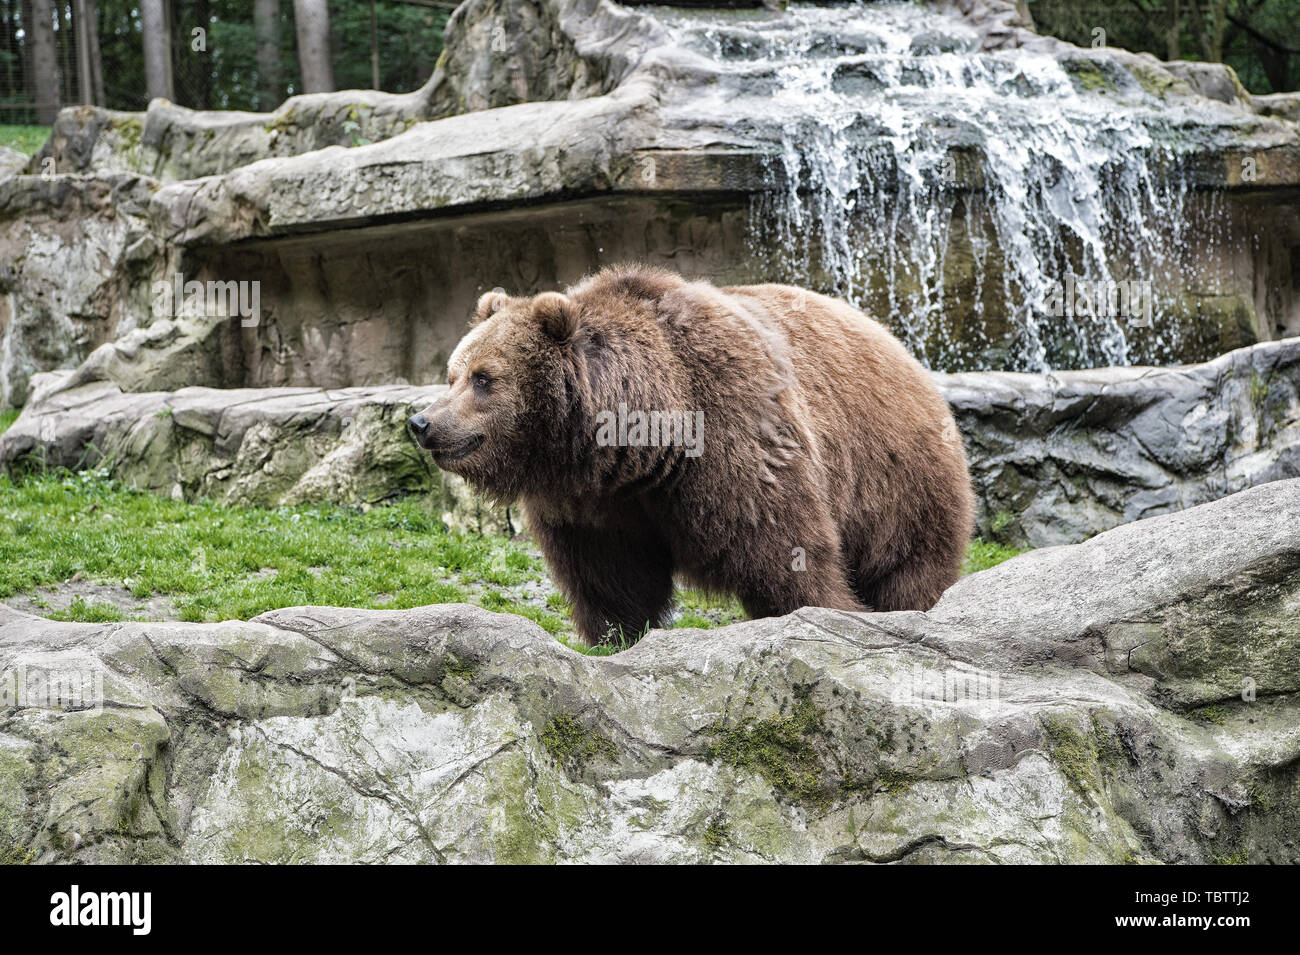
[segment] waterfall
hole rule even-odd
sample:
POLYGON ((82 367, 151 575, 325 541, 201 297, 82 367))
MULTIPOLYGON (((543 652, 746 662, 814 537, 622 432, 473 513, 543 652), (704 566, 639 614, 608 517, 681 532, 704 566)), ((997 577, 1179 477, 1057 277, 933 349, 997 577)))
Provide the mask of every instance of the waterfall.
POLYGON ((929 366, 950 370, 976 368, 1027 370, 1124 364, 1157 359, 1173 347, 1163 315, 1173 305, 1162 277, 1179 273, 1188 212, 1172 136, 1161 136, 1159 111, 1135 109, 1076 86, 1064 67, 1050 54, 1022 51, 980 53, 976 32, 961 20, 912 3, 791 6, 785 11, 664 11, 658 14, 675 43, 706 61, 717 96, 694 92, 669 106, 701 126, 741 114, 773 145, 772 176, 781 188, 754 198, 752 242, 770 262, 773 279, 807 285, 840 296, 886 321, 929 366), (1084 306, 1130 292, 1147 295, 1147 311, 1096 315, 1084 306))

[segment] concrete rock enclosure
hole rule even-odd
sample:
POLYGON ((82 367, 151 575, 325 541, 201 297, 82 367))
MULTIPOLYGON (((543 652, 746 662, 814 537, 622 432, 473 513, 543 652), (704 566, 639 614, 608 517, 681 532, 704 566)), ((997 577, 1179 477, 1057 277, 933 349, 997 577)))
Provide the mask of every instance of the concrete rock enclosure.
POLYGON ((1300 481, 1278 482, 1187 511, 1126 525, 1081 545, 1036 551, 958 583, 931 612, 858 615, 815 609, 712 631, 657 631, 614 658, 589 658, 566 649, 528 621, 457 604, 396 612, 296 607, 223 624, 70 624, 30 618, 0 606, 0 680, 26 704, 0 712, 0 836, 46 862, 1269 862, 1300 863, 1294 836, 1300 817, 1300 547, 1300 481), (103 707, 45 708, 40 693, 102 686, 103 707))
POLYGON ((24 408, 0 440, 0 471, 107 466, 120 481, 176 498, 268 507, 322 501, 364 507, 410 493, 432 496, 450 528, 489 535, 518 531, 517 514, 488 507, 411 443, 403 422, 442 393, 442 370, 477 296, 495 285, 520 294, 561 287, 603 264, 636 259, 723 284, 786 280, 847 298, 888 322, 928 366, 954 411, 969 453, 981 538, 1036 550, 957 583, 929 613, 849 614, 815 608, 711 631, 656 631, 612 658, 578 655, 529 621, 459 604, 390 612, 302 606, 220 624, 55 622, 0 606, 0 856, 46 862, 1300 862, 1300 100, 1296 93, 1252 98, 1227 68, 1070 46, 1038 35, 1013 0, 959 0, 922 4, 621 4, 606 0, 466 0, 452 16, 437 72, 411 94, 358 91, 295 97, 271 114, 195 112, 158 100, 144 113, 65 109, 39 156, 0 155, 0 408, 24 408), (1045 302, 1067 278, 1070 288, 1132 282, 1150 292, 1151 315, 1054 314, 1045 302), (253 315, 159 306, 176 280, 258 290, 253 315))
POLYGON ((474 296, 496 284, 523 293, 557 287, 608 261, 635 258, 724 282, 788 280, 846 297, 886 319, 936 370, 1015 370, 1194 361, 1300 330, 1296 272, 1300 138, 1291 99, 1250 97, 1224 68, 1170 63, 1117 50, 1083 50, 1033 34, 1009 0, 943 4, 697 10, 596 0, 467 0, 450 20, 442 63, 423 89, 402 96, 362 91, 296 97, 270 114, 198 113, 158 101, 143 115, 82 108, 64 111, 47 146, 21 174, 0 182, 0 246, 10 264, 0 278, 0 384, 6 404, 22 404, 32 373, 75 365, 96 345, 157 320, 157 281, 261 282, 261 321, 244 336, 241 385, 435 384, 474 296), (1074 276, 1091 283, 1144 282, 1154 296, 1152 321, 1054 314, 1044 305, 1053 285, 1074 276))

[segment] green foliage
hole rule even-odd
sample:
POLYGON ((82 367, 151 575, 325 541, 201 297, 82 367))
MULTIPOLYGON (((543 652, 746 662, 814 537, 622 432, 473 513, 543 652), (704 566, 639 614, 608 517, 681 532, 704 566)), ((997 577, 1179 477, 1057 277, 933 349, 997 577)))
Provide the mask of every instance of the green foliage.
MULTIPOLYGON (((278 34, 280 89, 269 98, 261 92, 256 55, 257 38, 251 0, 169 0, 173 28, 172 61, 177 103, 196 108, 268 111, 301 89, 292 0, 281 0, 278 34), (193 29, 205 29, 205 49, 193 50, 193 29)), ((400 93, 417 89, 428 80, 442 51, 443 32, 451 11, 381 0, 376 5, 380 89, 400 93)), ((97 0, 97 23, 106 105, 117 110, 144 110, 147 105, 139 0, 97 0)), ((337 89, 372 88, 370 3, 353 0, 330 0, 331 60, 337 89)), ((16 40, 0 42, 0 105, 19 105, 31 102, 30 85, 22 78, 22 44, 16 40)), ((55 48, 61 62, 72 64, 68 10, 72 5, 55 6, 60 12, 55 48)), ((75 67, 62 72, 62 98, 65 103, 79 102, 78 75, 75 67)), ((34 110, 6 108, 0 115, 14 122, 34 121, 34 110)), ((0 0, 0 17, 16 16, 20 0, 0 0)))
POLYGON ((66 610, 50 612, 47 617, 54 620, 97 623, 104 622, 119 622, 125 620, 125 615, 120 608, 110 603, 99 601, 88 602, 82 596, 76 595, 66 610))
MULTIPOLYGON (((48 139, 51 131, 49 127, 30 125, 0 125, 0 145, 30 155, 35 154, 48 139)), ((4 421, 0 415, 0 422, 4 421)))
POLYGON ((995 542, 976 539, 969 546, 966 558, 963 564, 961 574, 966 575, 988 569, 1020 554, 1027 552, 1027 549, 1011 548, 995 542))
POLYGON ((0 410, 0 434, 2 434, 10 428, 20 415, 22 409, 8 409, 6 410, 0 410))
MULTIPOLYGON (((331 505, 284 508, 226 507, 212 501, 183 502, 129 489, 101 471, 39 473, 24 479, 0 477, 0 599, 76 580, 126 591, 115 605, 96 592, 77 593, 68 607, 48 612, 53 619, 106 623, 139 615, 125 595, 141 601, 164 597, 182 621, 245 619, 272 609, 298 605, 404 608, 439 602, 470 601, 490 610, 525 616, 575 650, 593 656, 612 655, 632 647, 645 633, 619 634, 591 649, 573 637, 570 606, 559 593, 524 600, 517 589, 545 580, 545 569, 538 555, 523 542, 448 532, 424 500, 413 498, 359 512, 331 505)), ((746 619, 738 601, 689 589, 679 592, 678 628, 710 629, 746 619)), ((964 572, 984 569, 1020 552, 978 540, 972 545, 964 572)), ((0 412, 0 433, 13 422, 18 411, 0 412)))
POLYGON ((1300 59, 1294 25, 1300 14, 1300 0, 1213 0, 1179 5, 1175 19, 1169 17, 1168 4, 1159 0, 1097 0, 1084 4, 1071 0, 1028 0, 1028 7, 1038 31, 1088 48, 1097 43, 1138 52, 1150 52, 1162 59, 1183 59, 1222 62, 1233 68, 1246 89, 1257 94, 1300 89, 1300 59))
MULTIPOLYGON (((306 604, 398 608, 465 600, 540 619, 537 609, 519 605, 497 592, 477 593, 479 581, 504 589, 541 578, 541 562, 513 541, 449 533, 421 501, 404 501, 362 513, 330 505, 273 509, 224 507, 208 500, 189 504, 126 488, 98 473, 39 475, 17 483, 0 476, 0 598, 69 580, 78 573, 88 580, 123 586, 139 599, 161 594, 171 600, 182 620, 245 619, 274 608, 306 604)), ((60 614, 67 619, 108 619, 109 610, 83 600, 60 614)))

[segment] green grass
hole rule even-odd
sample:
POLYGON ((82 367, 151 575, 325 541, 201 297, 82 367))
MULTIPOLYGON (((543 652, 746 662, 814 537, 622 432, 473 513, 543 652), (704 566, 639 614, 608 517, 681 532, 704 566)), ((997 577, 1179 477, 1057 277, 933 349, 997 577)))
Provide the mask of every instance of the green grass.
POLYGON ((50 136, 51 128, 40 126, 0 125, 0 145, 31 155, 35 154, 50 136))
MULTIPOLYGON (((52 619, 89 622, 115 622, 139 615, 124 598, 125 609, 94 594, 75 596, 66 608, 53 611, 36 590, 74 581, 125 588, 136 601, 165 597, 180 619, 190 621, 245 619, 285 606, 314 605, 401 609, 433 603, 466 602, 531 619, 572 648, 595 655, 613 654, 634 644, 641 634, 628 634, 608 645, 587 649, 573 636, 569 606, 560 594, 529 597, 547 577, 541 558, 523 542, 449 532, 422 499, 414 498, 361 511, 330 505, 277 508, 226 507, 212 501, 182 502, 126 487, 101 472, 39 474, 16 481, 0 475, 0 601, 25 593, 52 619)), ((679 594, 676 627, 709 629, 746 619, 738 601, 684 589, 679 594)), ((972 544, 964 572, 983 570, 1021 552, 978 540, 972 544)), ((0 413, 0 432, 11 423, 17 411, 0 413)))
MULTIPOLYGON (((34 476, 18 483, 0 476, 0 600, 41 587, 59 584, 79 574, 88 581, 123 586, 140 600, 160 594, 170 599, 183 621, 245 619, 278 607, 309 604, 377 608, 406 608, 431 603, 465 601, 526 616, 557 633, 567 625, 559 615, 514 601, 505 590, 543 576, 541 561, 516 542, 447 533, 438 518, 414 500, 360 512, 329 505, 274 509, 228 508, 212 502, 186 503, 128 489, 95 473, 34 476)), ((75 601, 59 617, 80 620, 122 619, 111 603, 75 601)))
POLYGON ((21 413, 21 409, 9 409, 7 410, 0 410, 0 434, 3 434, 17 419, 21 413))
POLYGON ((967 575, 988 569, 1020 554, 1025 553, 1026 549, 1009 548, 999 543, 977 539, 970 544, 965 561, 962 568, 962 574, 967 575))

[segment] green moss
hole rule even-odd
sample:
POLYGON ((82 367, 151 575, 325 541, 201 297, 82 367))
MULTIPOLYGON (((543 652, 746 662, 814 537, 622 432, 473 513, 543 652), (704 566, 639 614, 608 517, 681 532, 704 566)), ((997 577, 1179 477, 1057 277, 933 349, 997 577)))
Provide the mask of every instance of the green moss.
POLYGON ((143 134, 143 123, 132 115, 127 117, 110 119, 107 125, 120 134, 127 148, 132 150, 137 149, 141 146, 143 134))
POLYGON ((1123 761, 1123 750, 1119 743, 1108 734, 1096 715, 1092 715, 1093 740, 1099 767, 1103 773, 1112 773, 1119 768, 1123 761))
POLYGON ((1114 81, 1104 73, 1098 65, 1086 59, 1073 59, 1063 63, 1063 67, 1078 87, 1088 91, 1105 90, 1112 91, 1116 89, 1114 81))
POLYGON ((613 761, 620 755, 617 746, 597 730, 589 730, 576 718, 568 714, 560 714, 552 719, 539 735, 543 745, 559 763, 571 768, 581 768, 594 759, 613 761))
POLYGON ((294 108, 290 107, 284 113, 275 115, 271 121, 264 125, 264 129, 268 133, 286 132, 297 125, 297 121, 294 108))
POLYGON ((444 659, 443 666, 445 674, 467 682, 472 682, 477 667, 472 660, 459 658, 454 654, 449 653, 444 659))
POLYGON ((1170 89, 1177 84, 1178 80, 1171 74, 1162 68, 1154 68, 1135 64, 1131 71, 1138 81, 1147 92, 1162 99, 1166 97, 1170 89))
POLYGON ((0 865, 29 865, 35 862, 37 855, 35 851, 16 844, 10 844, 0 847, 0 865))
POLYGON ((704 755, 711 761, 717 760, 742 770, 756 771, 780 794, 799 801, 822 802, 829 796, 829 787, 823 776, 823 766, 812 744, 813 738, 824 732, 824 712, 812 702, 807 691, 792 704, 788 714, 762 718, 746 715, 733 724, 718 723, 707 731, 713 738, 704 755))
POLYGON ((875 782, 875 788, 879 791, 894 795, 904 792, 916 782, 916 777, 903 771, 891 768, 886 768, 881 770, 875 782))
POLYGON ((7 409, 0 412, 0 434, 2 434, 12 426, 21 413, 21 409, 7 409))
POLYGON ((1188 715, 1193 719, 1203 722, 1219 725, 1223 725, 1226 721, 1228 713, 1220 705, 1210 704, 1190 711, 1188 715))
POLYGON ((1076 791, 1083 795, 1090 791, 1099 793, 1103 790, 1099 771, 1099 757, 1094 740, 1084 736, 1063 720, 1048 718, 1042 724, 1046 735, 1051 759, 1076 791))
POLYGON ((724 816, 715 816, 706 826, 703 836, 703 840, 706 846, 715 851, 722 849, 729 842, 730 828, 724 816))
POLYGON ((1248 852, 1245 847, 1240 847, 1228 854, 1216 854, 1211 857, 1212 864, 1219 865, 1245 865, 1249 864, 1248 852))

